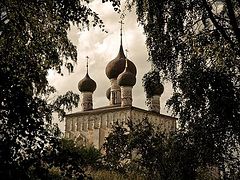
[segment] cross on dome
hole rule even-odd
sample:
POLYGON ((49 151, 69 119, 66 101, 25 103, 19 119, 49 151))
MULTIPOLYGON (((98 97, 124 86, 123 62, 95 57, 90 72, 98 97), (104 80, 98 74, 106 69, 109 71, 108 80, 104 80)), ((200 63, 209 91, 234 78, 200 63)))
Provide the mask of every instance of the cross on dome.
POLYGON ((86 66, 87 70, 87 75, 88 73, 88 66, 89 56, 86 56, 87 62, 86 66))
POLYGON ((123 24, 124 24, 122 20, 118 22, 121 24, 120 29, 120 45, 122 45, 122 36, 123 24))
POLYGON ((86 68, 87 66, 87 71, 85 77, 81 80, 80 80, 78 84, 78 88, 80 92, 94 92, 96 90, 96 86, 97 86, 95 81, 92 79, 90 77, 88 73, 88 62, 89 58, 90 57, 86 56, 87 61, 86 68))
POLYGON ((129 69, 134 75, 135 76, 137 72, 137 71, 136 67, 133 62, 126 58, 126 56, 125 56, 122 44, 122 36, 123 24, 124 24, 122 20, 118 22, 121 24, 120 29, 120 46, 118 54, 116 58, 115 58, 107 64, 106 69, 105 71, 108 78, 111 79, 117 79, 118 75, 122 73, 124 70, 126 66, 126 62, 127 60, 127 65, 129 69))

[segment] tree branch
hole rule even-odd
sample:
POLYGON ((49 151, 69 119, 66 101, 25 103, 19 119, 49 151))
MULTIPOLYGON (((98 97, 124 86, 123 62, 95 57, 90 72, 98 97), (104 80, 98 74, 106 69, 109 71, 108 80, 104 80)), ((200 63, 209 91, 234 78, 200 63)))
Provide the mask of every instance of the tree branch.
POLYGON ((240 29, 238 27, 238 22, 237 22, 235 14, 233 9, 233 5, 231 1, 232 0, 226 0, 227 10, 228 15, 230 20, 230 23, 232 27, 234 33, 238 42, 239 45, 240 43, 240 29))
POLYGON ((235 45, 231 39, 226 33, 227 32, 225 32, 223 27, 219 25, 214 16, 212 11, 211 10, 211 9, 208 4, 206 0, 201 1, 203 2, 203 6, 205 6, 205 8, 209 16, 209 17, 213 24, 216 28, 221 34, 228 43, 233 47, 235 46, 235 45))

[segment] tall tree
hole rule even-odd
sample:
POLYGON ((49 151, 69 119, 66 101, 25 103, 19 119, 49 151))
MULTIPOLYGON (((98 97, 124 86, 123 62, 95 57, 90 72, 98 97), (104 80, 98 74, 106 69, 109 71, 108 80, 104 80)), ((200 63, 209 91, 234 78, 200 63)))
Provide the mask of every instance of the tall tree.
POLYGON ((147 38, 146 42, 149 54, 149 59, 156 70, 160 72, 161 78, 170 80, 173 84, 174 93, 168 104, 176 115, 178 115, 180 128, 188 134, 187 142, 193 142, 198 148, 199 163, 203 166, 217 166, 224 177, 231 176, 239 167, 240 152, 239 148, 240 140, 240 61, 240 23, 239 25, 240 2, 235 0, 146 0, 134 0, 127 3, 136 4, 136 12, 138 16, 138 20, 143 26, 147 38))
POLYGON ((50 126, 52 118, 52 112, 56 110, 63 116, 63 108, 71 109, 72 105, 77 105, 79 97, 70 92, 61 97, 57 98, 55 102, 48 102, 46 98, 55 91, 53 87, 50 87, 46 77, 49 69, 53 69, 61 73, 61 68, 65 63, 71 72, 73 63, 77 61, 77 53, 76 48, 70 41, 67 36, 67 32, 70 28, 71 23, 78 26, 80 29, 98 25, 102 28, 104 27, 103 23, 95 12, 88 7, 89 0, 30 0, 26 1, 12 0, 2 0, 0 4, 0 93, 0 145, 1 173, 13 177, 12 172, 7 170, 17 167, 20 168, 19 163, 23 164, 24 160, 32 159, 36 159, 44 155, 44 149, 48 150, 57 140, 50 126))

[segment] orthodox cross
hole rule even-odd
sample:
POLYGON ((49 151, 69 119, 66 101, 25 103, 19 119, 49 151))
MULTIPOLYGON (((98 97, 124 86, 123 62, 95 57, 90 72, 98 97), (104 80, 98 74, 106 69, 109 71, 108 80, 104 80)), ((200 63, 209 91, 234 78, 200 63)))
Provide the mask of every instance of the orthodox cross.
POLYGON ((87 75, 88 73, 88 64, 89 58, 90 57, 86 56, 87 62, 86 66, 87 70, 87 75))
POLYGON ((120 43, 122 46, 122 32, 123 28, 122 25, 124 24, 122 20, 119 22, 121 24, 120 33, 121 42, 120 43))

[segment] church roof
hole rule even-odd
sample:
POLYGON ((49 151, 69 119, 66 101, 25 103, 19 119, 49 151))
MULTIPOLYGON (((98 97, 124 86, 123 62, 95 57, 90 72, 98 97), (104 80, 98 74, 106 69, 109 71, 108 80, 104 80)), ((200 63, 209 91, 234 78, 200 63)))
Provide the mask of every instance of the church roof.
POLYGON ((110 105, 112 106, 108 106, 102 107, 87 111, 82 111, 74 113, 67 114, 66 117, 73 117, 89 115, 89 114, 93 115, 97 115, 101 113, 112 112, 116 112, 126 110, 132 111, 133 110, 143 112, 147 114, 158 116, 164 118, 173 119, 171 120, 176 120, 177 118, 167 115, 157 113, 157 112, 150 111, 136 107, 132 106, 123 107, 116 105, 110 105))

